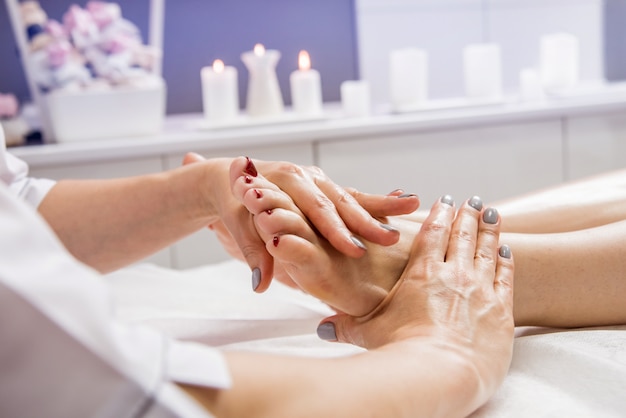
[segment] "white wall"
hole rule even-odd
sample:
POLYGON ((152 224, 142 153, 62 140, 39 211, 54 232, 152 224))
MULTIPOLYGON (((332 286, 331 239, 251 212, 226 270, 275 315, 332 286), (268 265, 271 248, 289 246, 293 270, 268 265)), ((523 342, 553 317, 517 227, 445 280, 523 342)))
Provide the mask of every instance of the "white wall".
POLYGON ((388 58, 390 50, 411 46, 425 49, 429 52, 430 68, 429 96, 433 98, 456 97, 464 94, 462 75, 462 48, 468 44, 482 42, 498 42, 502 47, 504 91, 515 91, 518 86, 519 71, 523 68, 538 66, 539 39, 543 34, 564 31, 575 35, 580 39, 582 80, 597 80, 603 78, 603 0, 356 0, 360 75, 371 83, 374 103, 388 103, 388 58))

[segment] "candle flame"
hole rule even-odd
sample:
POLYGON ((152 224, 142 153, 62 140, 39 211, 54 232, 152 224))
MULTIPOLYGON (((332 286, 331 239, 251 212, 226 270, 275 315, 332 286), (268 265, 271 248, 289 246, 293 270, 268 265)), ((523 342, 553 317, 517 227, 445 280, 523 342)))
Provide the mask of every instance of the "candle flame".
POLYGON ((222 60, 218 59, 216 59, 213 64, 213 69, 216 73, 220 73, 224 71, 224 63, 222 60))
POLYGON ((300 70, 308 70, 311 68, 311 64, 310 57, 307 51, 303 50, 302 49, 299 53, 298 59, 299 67, 300 70))
POLYGON ((265 47, 261 44, 259 43, 254 46, 254 54, 258 56, 263 56, 265 53, 265 47))

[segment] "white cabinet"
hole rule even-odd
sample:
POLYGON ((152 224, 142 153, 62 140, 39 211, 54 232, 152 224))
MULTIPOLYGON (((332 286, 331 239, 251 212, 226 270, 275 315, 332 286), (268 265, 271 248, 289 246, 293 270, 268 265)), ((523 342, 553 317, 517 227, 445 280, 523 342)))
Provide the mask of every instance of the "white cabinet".
POLYGON ((568 119, 565 144, 565 158, 568 163, 567 172, 568 180, 573 180, 611 170, 626 168, 626 113, 622 112, 593 116, 575 117, 568 119))
POLYGON ((436 199, 445 194, 450 194, 459 202, 476 194, 486 201, 497 200, 561 182, 563 177, 560 121, 552 121, 419 133, 408 133, 400 135, 353 140, 326 142, 318 146, 319 164, 326 173, 340 185, 355 187, 364 192, 387 193, 397 188, 419 194, 423 208, 428 208, 436 199))

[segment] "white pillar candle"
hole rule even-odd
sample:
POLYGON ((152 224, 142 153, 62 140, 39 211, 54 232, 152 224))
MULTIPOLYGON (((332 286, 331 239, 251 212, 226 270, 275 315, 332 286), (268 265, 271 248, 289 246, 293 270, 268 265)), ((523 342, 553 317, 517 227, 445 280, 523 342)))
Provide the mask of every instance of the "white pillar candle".
POLYGON ((341 99, 344 114, 349 117, 360 117, 369 116, 371 113, 371 96, 369 83, 365 81, 353 81, 351 80, 342 82, 340 89, 341 99))
POLYGON ((463 53, 464 73, 464 77, 466 96, 473 99, 496 99, 502 97, 502 69, 500 47, 496 44, 473 44, 465 47, 463 53))
POLYGON ((304 51, 300 51, 298 61, 299 69, 290 74, 290 85, 293 111, 298 114, 305 115, 316 115, 322 113, 322 95, 320 73, 316 70, 311 68, 311 62, 308 52, 304 51))
POLYGON ((540 42, 540 62, 542 83, 546 89, 561 89, 574 86, 579 82, 579 41, 575 36, 567 33, 556 33, 543 36, 540 42))
POLYGON ((256 44, 253 51, 244 52, 241 57, 249 72, 249 77, 246 108, 249 115, 254 117, 263 116, 276 116, 281 114, 284 110, 284 105, 275 69, 281 55, 279 51, 273 50, 266 50, 262 44, 256 44))
POLYGON ((520 95, 522 99, 527 100, 536 100, 545 98, 545 94, 541 80, 539 71, 533 68, 527 68, 520 71, 520 95))
POLYGON ((205 118, 212 122, 225 122, 230 121, 236 118, 239 112, 238 87, 238 76, 236 68, 231 66, 225 66, 221 60, 215 60, 212 67, 205 67, 201 69, 201 75, 203 98, 203 105, 205 118))
POLYGON ((428 57, 426 52, 420 49, 414 48, 406 48, 392 51, 390 55, 390 97, 393 108, 397 110, 407 106, 415 106, 426 101, 428 97, 428 57))

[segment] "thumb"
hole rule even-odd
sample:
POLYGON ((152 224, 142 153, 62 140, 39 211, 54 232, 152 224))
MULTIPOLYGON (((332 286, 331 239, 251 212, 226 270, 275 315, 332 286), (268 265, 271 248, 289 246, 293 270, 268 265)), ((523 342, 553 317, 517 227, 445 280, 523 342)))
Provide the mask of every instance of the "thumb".
POLYGON ((324 319, 319 323, 317 330, 317 334, 319 338, 328 341, 347 343, 365 347, 363 336, 360 331, 361 325, 356 317, 341 313, 324 319))
POLYGON ((207 160, 204 157, 199 154, 192 152, 188 152, 190 153, 186 153, 183 159, 183 165, 186 165, 197 162, 203 161, 207 160))
POLYGON ((235 209, 236 215, 227 217, 224 221, 226 227, 231 233, 234 240, 241 251, 243 257, 252 270, 252 287, 254 291, 260 293, 265 291, 269 287, 273 277, 273 270, 274 260, 266 248, 266 244, 261 239, 257 233, 251 216, 245 208, 242 207, 235 209))

